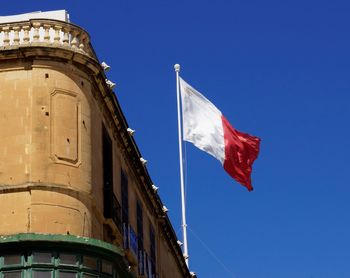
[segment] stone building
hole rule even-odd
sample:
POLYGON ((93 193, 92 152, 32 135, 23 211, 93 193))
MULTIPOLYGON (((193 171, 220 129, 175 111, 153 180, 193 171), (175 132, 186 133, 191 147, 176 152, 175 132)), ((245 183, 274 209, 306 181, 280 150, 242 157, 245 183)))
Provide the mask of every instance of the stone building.
POLYGON ((78 26, 70 23, 65 10, 4 17, 0 17, 0 215, 0 278, 35 277, 57 277, 61 278, 80 277, 126 277, 169 278, 192 277, 187 267, 175 234, 165 210, 149 175, 120 106, 91 45, 89 34, 78 26))

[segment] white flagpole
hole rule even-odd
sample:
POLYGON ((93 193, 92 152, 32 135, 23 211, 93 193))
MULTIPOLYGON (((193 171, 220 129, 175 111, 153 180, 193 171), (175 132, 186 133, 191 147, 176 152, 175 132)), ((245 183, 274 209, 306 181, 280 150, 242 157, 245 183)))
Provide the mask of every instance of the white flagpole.
POLYGON ((182 147, 182 133, 181 122, 180 101, 180 94, 179 79, 180 65, 175 63, 174 67, 176 74, 177 101, 178 121, 178 129, 179 147, 180 169, 180 173, 181 193, 182 215, 183 240, 183 255, 185 259, 187 266, 189 265, 188 245, 187 244, 187 230, 186 217, 185 198, 184 181, 183 168, 182 147))

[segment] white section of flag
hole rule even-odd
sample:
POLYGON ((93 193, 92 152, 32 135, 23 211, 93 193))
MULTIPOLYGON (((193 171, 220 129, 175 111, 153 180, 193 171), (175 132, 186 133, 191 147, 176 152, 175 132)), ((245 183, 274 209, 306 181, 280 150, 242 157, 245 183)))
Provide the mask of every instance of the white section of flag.
POLYGON ((222 113, 206 98, 182 79, 180 77, 180 87, 182 107, 183 131, 183 140, 190 142, 200 149, 208 153, 217 159, 223 164, 225 160, 225 148, 224 133, 222 121, 222 113))

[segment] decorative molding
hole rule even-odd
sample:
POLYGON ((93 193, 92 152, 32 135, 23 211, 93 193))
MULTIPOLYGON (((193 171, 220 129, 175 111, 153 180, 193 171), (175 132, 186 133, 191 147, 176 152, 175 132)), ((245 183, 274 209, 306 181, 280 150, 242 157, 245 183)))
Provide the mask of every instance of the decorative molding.
POLYGON ((81 104, 77 94, 73 92, 61 89, 55 89, 50 96, 51 114, 50 121, 51 119, 50 128, 50 157, 57 163, 77 167, 81 164, 81 116, 81 104), (75 115, 73 118, 67 119, 67 115, 75 115))

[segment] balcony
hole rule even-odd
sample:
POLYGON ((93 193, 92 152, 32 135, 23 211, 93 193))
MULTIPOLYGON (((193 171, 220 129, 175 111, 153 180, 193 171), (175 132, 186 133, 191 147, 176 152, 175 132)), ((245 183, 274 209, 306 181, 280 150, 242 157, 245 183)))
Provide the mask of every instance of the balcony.
POLYGON ((121 207, 116 197, 111 189, 105 188, 104 191, 104 217, 112 219, 113 222, 121 233, 122 230, 121 213, 121 207))
POLYGON ((132 264, 136 265, 138 260, 138 244, 136 232, 135 232, 130 224, 124 223, 123 226, 123 246, 125 250, 126 254, 127 257, 132 264))
POLYGON ((67 22, 50 19, 31 19, 26 21, 6 23, 0 24, 0 50, 10 50, 22 47, 44 47, 59 48, 69 50, 86 55, 92 58, 96 59, 96 56, 90 44, 90 39, 88 33, 78 26, 67 22))
POLYGON ((158 276, 155 272, 155 263, 145 250, 139 250, 138 257, 138 277, 141 278, 158 278, 158 276))

